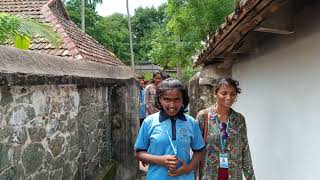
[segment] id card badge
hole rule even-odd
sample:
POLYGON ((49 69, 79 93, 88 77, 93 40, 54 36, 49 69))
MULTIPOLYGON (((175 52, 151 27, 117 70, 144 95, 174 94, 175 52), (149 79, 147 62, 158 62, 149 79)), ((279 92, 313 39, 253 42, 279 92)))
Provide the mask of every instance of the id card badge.
POLYGON ((228 168, 228 154, 226 153, 219 153, 220 164, 220 168, 228 168))

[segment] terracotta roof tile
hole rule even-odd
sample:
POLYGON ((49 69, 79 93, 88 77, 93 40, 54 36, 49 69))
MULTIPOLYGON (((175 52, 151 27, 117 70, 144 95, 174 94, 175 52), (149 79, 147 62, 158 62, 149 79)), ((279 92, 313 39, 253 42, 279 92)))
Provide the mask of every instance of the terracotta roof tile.
POLYGON ((221 62, 221 58, 231 58, 227 55, 233 52, 231 51, 238 46, 238 44, 245 36, 248 33, 270 15, 277 11, 283 4, 287 3, 287 1, 265 0, 236 0, 236 8, 234 12, 227 16, 224 23, 220 26, 215 34, 211 36, 208 42, 196 61, 194 66, 201 65, 206 65, 211 63, 215 61, 221 62))
POLYGON ((34 43, 30 44, 30 48, 31 50, 38 49, 40 45, 41 44, 37 44, 34 43))
POLYGON ((246 15, 245 13, 249 12, 253 7, 256 4, 262 0, 237 0, 236 2, 236 6, 235 11, 230 14, 230 15, 226 17, 225 22, 220 25, 215 34, 211 36, 208 42, 196 61, 195 65, 199 65, 204 62, 209 54, 221 41, 231 28, 232 27, 236 25, 239 20, 239 18, 244 16, 246 15))
POLYGON ((62 47, 55 48, 50 44, 43 38, 37 38, 33 39, 30 46, 30 50, 41 52, 58 56, 68 57, 72 57, 75 59, 82 59, 89 60, 112 65, 124 65, 121 61, 116 58, 112 53, 108 51, 101 45, 91 37, 85 33, 84 33, 71 21, 70 21, 65 9, 61 0, 0 0, 0 12, 4 12, 36 19, 46 22, 50 23, 58 33, 63 41, 62 47))
POLYGON ((54 55, 61 55, 62 54, 64 50, 62 49, 58 49, 54 55))
POLYGON ((49 52, 49 54, 54 55, 55 55, 55 53, 59 50, 57 49, 50 49, 49 52))
POLYGON ((64 49, 62 50, 64 50, 61 54, 61 56, 68 56, 70 54, 68 50, 64 49))
POLYGON ((43 49, 39 49, 41 50, 35 50, 42 53, 49 54, 49 50, 43 49))
POLYGON ((0 0, 0 12, 4 12, 22 16, 25 16, 33 18, 37 18, 37 19, 41 18, 41 14, 40 11, 41 7, 45 5, 47 2, 47 0, 36 0, 38 1, 32 0, 0 0))

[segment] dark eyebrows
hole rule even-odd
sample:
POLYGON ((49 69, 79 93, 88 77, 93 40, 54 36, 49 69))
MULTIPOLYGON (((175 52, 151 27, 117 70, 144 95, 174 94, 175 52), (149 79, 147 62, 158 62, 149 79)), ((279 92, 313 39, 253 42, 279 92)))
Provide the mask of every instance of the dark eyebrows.
MULTIPOLYGON (((225 93, 229 93, 229 92, 225 90, 221 90, 223 91, 220 91, 220 93, 225 94, 225 93)), ((235 91, 231 91, 230 94, 234 94, 237 95, 237 92, 235 91)))
POLYGON ((165 100, 182 100, 183 98, 184 97, 179 97, 171 98, 164 96, 161 97, 165 100))

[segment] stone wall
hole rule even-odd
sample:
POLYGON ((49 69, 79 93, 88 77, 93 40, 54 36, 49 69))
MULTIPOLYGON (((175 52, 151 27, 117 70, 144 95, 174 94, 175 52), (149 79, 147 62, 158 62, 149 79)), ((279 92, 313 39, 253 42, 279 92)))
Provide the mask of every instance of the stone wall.
POLYGON ((197 74, 193 76, 191 80, 190 79, 188 88, 190 100, 189 107, 190 105, 190 112, 189 112, 192 117, 196 118, 197 113, 201 110, 212 105, 213 105, 213 93, 212 86, 208 85, 200 85, 199 82, 199 73, 197 73, 197 74))
POLYGON ((221 77, 230 77, 231 75, 231 69, 225 69, 219 68, 218 64, 214 64, 205 67, 201 69, 201 71, 194 75, 190 81, 189 80, 189 85, 190 107, 190 115, 194 117, 196 117, 197 113, 201 110, 208 107, 212 106, 215 102, 214 99, 213 86, 213 80, 218 78, 221 77))
POLYGON ((98 171, 117 161, 116 179, 126 180, 135 179, 138 172, 138 164, 134 157, 133 143, 137 133, 139 124, 138 83, 130 69, 124 66, 110 66, 99 63, 84 61, 78 61, 13 49, 0 46, 0 174, 0 180, 24 180, 53 180, 57 179, 70 180, 92 179, 98 171))
MULTIPOLYGON (((117 110, 124 111, 131 108, 122 107, 126 106, 124 92, 119 92, 121 88, 114 86, 88 86, 66 85, 42 85, 38 86, 15 86, 11 87, 5 86, 0 87, 0 179, 63 179, 87 179, 92 176, 95 170, 103 166, 110 160, 114 158, 122 161, 130 153, 125 146, 130 146, 131 139, 126 139, 126 133, 120 130, 124 128, 117 126, 129 126, 124 129, 130 129, 130 124, 122 121, 126 119, 117 110), (119 156, 113 156, 121 149, 113 150, 113 144, 119 147, 123 147, 122 152, 119 156), (112 127, 116 129, 113 134, 112 127), (112 139, 112 135, 118 138, 112 139)), ((129 117, 130 111, 125 114, 129 117)), ((125 91, 124 87, 121 91, 125 91)), ((131 169, 135 169, 134 165, 131 169)))

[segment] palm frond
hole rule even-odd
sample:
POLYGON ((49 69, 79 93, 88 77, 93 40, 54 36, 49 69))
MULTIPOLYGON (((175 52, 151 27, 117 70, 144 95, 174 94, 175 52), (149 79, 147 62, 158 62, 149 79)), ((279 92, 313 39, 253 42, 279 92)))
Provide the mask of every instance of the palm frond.
POLYGON ((55 47, 59 47, 61 43, 61 40, 58 35, 53 29, 50 25, 42 23, 38 21, 31 19, 23 19, 20 24, 17 30, 18 34, 22 35, 26 35, 32 38, 42 38, 46 39, 49 43, 55 47))
POLYGON ((26 50, 28 50, 30 45, 31 40, 30 39, 28 36, 24 36, 16 35, 16 37, 14 39, 14 44, 15 48, 26 50))
POLYGON ((10 39, 12 40, 14 37, 16 33, 16 30, 19 25, 20 21, 16 16, 12 16, 8 14, 4 13, 0 13, 0 44, 3 44, 10 39))
POLYGON ((61 40, 58 35, 53 29, 50 25, 41 22, 33 19, 30 19, 17 16, 5 13, 0 13, 0 44, 3 43, 1 44, 8 42, 14 42, 17 37, 26 37, 32 39, 39 38, 43 38, 47 40, 53 47, 59 47, 61 43, 61 40))

